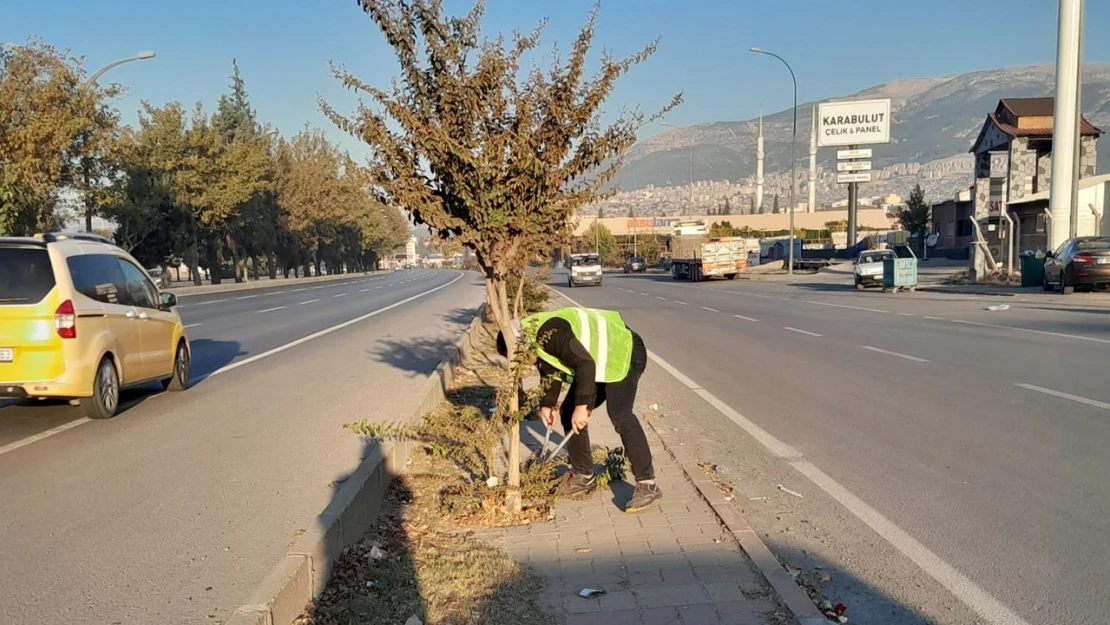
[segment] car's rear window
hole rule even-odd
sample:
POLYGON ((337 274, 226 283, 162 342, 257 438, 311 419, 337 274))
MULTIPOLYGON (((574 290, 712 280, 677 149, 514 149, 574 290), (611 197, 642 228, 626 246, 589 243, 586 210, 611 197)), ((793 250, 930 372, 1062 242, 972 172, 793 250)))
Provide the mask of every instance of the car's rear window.
POLYGON ((55 285, 55 280, 48 251, 41 248, 0 246, 0 305, 23 305, 34 304, 42 301, 55 285))
POLYGON ((1085 251, 1104 250, 1110 249, 1110 239, 1096 239, 1092 240, 1082 240, 1078 242, 1077 249, 1085 251))

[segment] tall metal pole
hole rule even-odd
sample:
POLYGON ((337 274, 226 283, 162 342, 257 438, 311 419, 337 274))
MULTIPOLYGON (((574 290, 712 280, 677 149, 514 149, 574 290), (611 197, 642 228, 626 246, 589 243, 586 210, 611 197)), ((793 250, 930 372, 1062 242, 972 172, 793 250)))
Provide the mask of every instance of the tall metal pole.
MULTIPOLYGON (((92 221, 95 205, 90 191, 91 179, 90 171, 91 166, 87 155, 82 155, 82 178, 85 190, 84 196, 85 212, 85 232, 93 232, 92 221)), ((132 57, 122 59, 106 64, 95 72, 79 86, 82 92, 86 92, 91 86, 95 85, 98 79, 107 72, 114 68, 126 63, 150 59, 156 56, 153 51, 143 51, 132 57)))
POLYGON ((790 190, 789 223, 790 233, 789 237, 788 274, 792 275, 794 266, 795 232, 796 186, 796 147, 797 125, 797 84, 795 75, 789 63, 779 55, 765 51, 757 47, 751 47, 750 52, 757 54, 762 54, 774 57, 784 64, 789 71, 793 85, 793 116, 791 150, 791 186, 790 190))
POLYGON ((1076 139, 1074 147, 1073 178, 1076 182, 1072 187, 1070 203, 1071 211, 1069 233, 1070 237, 1078 237, 1079 197, 1080 181, 1082 177, 1081 147, 1082 143, 1082 65, 1085 7, 1080 0, 1077 54, 1075 86, 1076 90, 1076 107, 1075 111, 1076 139))
POLYGON ((1077 184, 1074 167, 1075 153, 1075 144, 1079 130, 1075 113, 1078 105, 1078 97, 1076 80, 1079 70, 1079 55, 1082 0, 1059 0, 1056 70, 1056 86, 1055 90, 1049 210, 1052 225, 1048 244, 1051 249, 1059 246, 1070 235, 1070 219, 1072 211, 1075 207, 1071 206, 1073 189, 1077 184))

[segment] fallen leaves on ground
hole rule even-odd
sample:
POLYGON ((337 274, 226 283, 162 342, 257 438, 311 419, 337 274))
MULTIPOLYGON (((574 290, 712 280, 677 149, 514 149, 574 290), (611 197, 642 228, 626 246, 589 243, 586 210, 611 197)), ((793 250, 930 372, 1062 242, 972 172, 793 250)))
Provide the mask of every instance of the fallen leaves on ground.
POLYGON ((437 523, 436 480, 403 475, 392 483, 381 517, 361 542, 345 550, 335 564, 329 586, 297 625, 388 625, 404 623, 414 615, 425 625, 516 625, 522 623, 546 624, 555 622, 541 605, 542 581, 529 570, 520 566, 506 552, 437 523))

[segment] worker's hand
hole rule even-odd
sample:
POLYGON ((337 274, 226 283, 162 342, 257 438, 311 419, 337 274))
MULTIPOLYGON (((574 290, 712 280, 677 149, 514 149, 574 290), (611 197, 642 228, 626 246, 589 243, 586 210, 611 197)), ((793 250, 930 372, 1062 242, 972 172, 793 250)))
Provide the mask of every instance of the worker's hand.
POLYGON ((555 419, 556 414, 555 409, 548 407, 541 407, 539 414, 542 421, 549 427, 553 426, 555 419))
POLYGON ((590 412, 585 405, 580 405, 575 407, 571 420, 573 430, 576 434, 579 433, 587 427, 590 415, 590 412))

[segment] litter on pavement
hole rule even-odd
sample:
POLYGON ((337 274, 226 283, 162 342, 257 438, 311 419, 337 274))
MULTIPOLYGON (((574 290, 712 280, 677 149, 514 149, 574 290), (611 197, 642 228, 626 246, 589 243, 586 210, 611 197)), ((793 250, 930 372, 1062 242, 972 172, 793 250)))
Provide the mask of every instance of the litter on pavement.
POLYGON ((799 498, 805 498, 802 494, 796 491, 790 489, 781 484, 778 484, 777 487, 779 490, 789 495, 799 498))
POLYGON ((1001 304, 999 305, 994 305, 988 306, 986 310, 991 311, 1004 311, 1009 309, 1011 307, 1007 304, 1001 304))
POLYGON ((578 593, 579 597, 588 598, 598 595, 604 594, 607 592, 601 589, 587 588, 582 588, 578 593))

